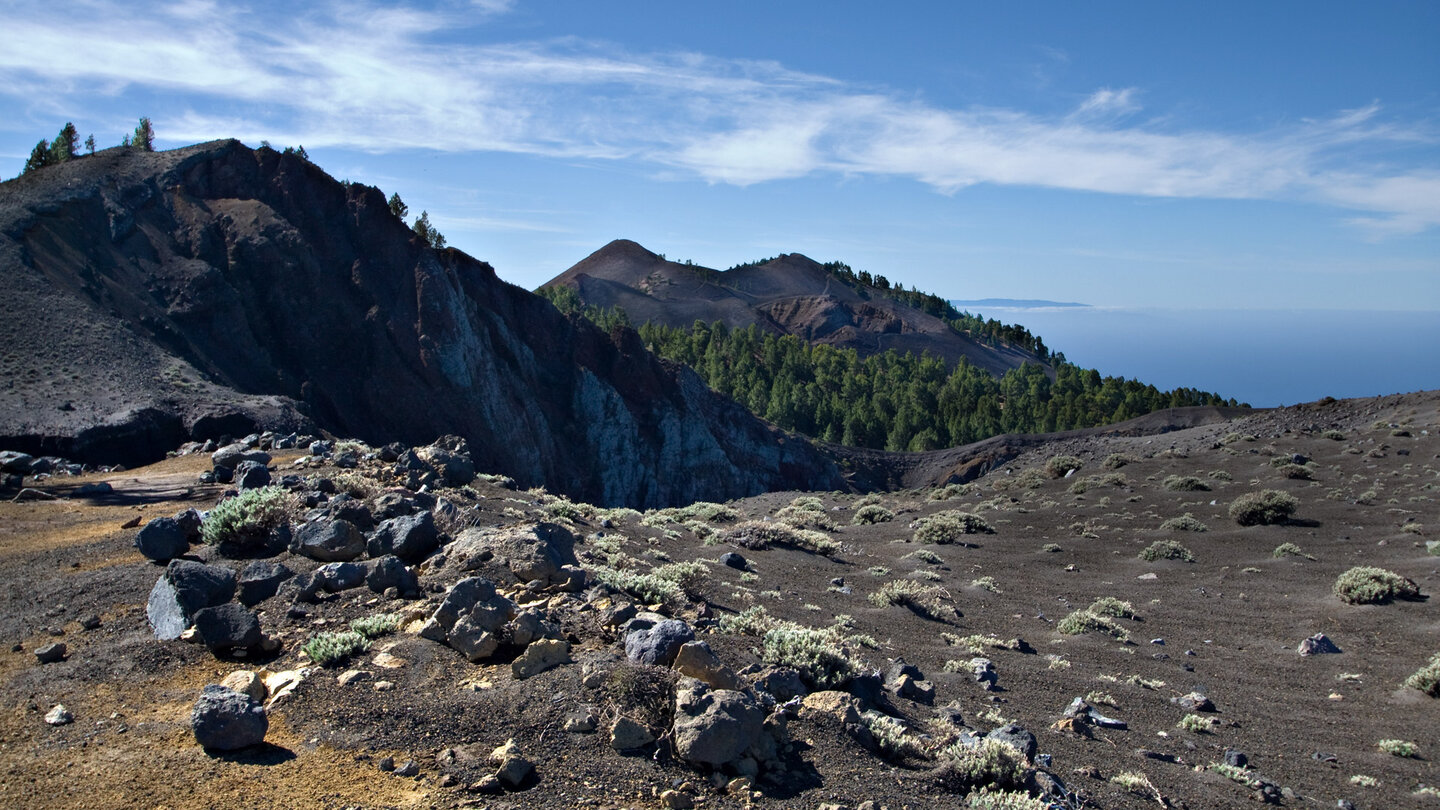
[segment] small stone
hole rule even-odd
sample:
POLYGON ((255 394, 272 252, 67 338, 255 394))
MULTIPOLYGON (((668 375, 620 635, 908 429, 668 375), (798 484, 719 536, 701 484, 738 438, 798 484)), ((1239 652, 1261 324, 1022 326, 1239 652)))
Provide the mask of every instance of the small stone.
POLYGON ((249 670, 238 670, 229 674, 222 680, 220 685, 246 695, 258 702, 262 702, 266 699, 268 691, 264 682, 256 672, 249 670))
POLYGON ((413 777, 418 775, 420 771, 418 764, 414 760, 410 760, 393 771, 393 775, 399 777, 413 777))
POLYGON ((660 794, 659 798, 662 805, 667 808, 675 808, 678 810, 689 810, 694 807, 694 801, 690 796, 675 790, 665 790, 660 794))
POLYGON ((372 658, 372 662, 375 666, 386 669, 396 669, 404 667, 406 663, 405 660, 386 652, 379 652, 372 658))
POLYGON ((59 726, 66 725, 74 721, 74 715, 62 704, 57 704, 45 715, 44 720, 48 725, 55 726, 59 726))
POLYGON ((393 757, 386 756, 380 759, 377 763, 378 769, 385 772, 393 772, 395 769, 395 762, 393 757))
POLYGON ((654 742, 656 737, 648 728, 633 719, 623 716, 619 716, 611 727, 611 747, 618 751, 630 751, 642 748, 654 742))
POLYGON ((542 639, 531 643, 511 664, 513 677, 523 680, 570 661, 570 645, 568 641, 552 639, 542 639))
POLYGON ((61 642, 51 642, 35 649, 34 654, 38 661, 42 664, 52 663, 64 659, 67 651, 67 645, 61 642))
POLYGON ((89 614, 79 619, 79 622, 83 630, 93 630, 99 628, 103 622, 98 615, 93 614, 89 614))
POLYGON ((533 764, 527 759, 518 755, 512 755, 505 758, 497 770, 496 777, 502 785, 512 790, 518 790, 534 769, 533 764))
POLYGON ((374 682, 373 687, 374 691, 381 692, 391 691, 395 688, 395 684, 391 681, 383 680, 374 682))
POLYGON ((351 669, 343 673, 337 677, 337 682, 342 686, 346 686, 359 681, 368 680, 372 678, 372 673, 368 671, 351 669))
POLYGON ((747 567, 748 561, 741 555, 735 552, 728 552, 719 556, 718 560, 721 564, 734 569, 743 570, 747 567))
POLYGON ((1172 703, 1187 711, 1198 712, 1215 712, 1216 708, 1213 702, 1204 694, 1197 692, 1192 692, 1185 695, 1172 699, 1172 703))
POLYGON ((1342 652, 1339 647, 1323 633, 1318 633, 1305 639, 1298 645, 1297 652, 1302 656, 1307 656, 1321 654, 1338 654, 1342 652))
POLYGON ((593 707, 587 707, 583 711, 572 714, 565 721, 564 730, 569 733, 576 733, 587 734, 592 733, 597 729, 599 716, 593 707))
POLYGON ((488 794, 495 794, 499 793, 504 789, 498 778, 494 775, 486 775, 471 785, 467 789, 473 792, 488 794))

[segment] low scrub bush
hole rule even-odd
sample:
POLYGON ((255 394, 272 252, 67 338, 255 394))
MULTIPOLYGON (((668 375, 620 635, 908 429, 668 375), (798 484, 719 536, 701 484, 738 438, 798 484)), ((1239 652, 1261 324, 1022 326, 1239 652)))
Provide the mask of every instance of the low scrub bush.
POLYGON ((1241 526, 1270 525, 1285 523, 1294 513, 1298 505, 1297 499, 1284 491, 1266 489, 1258 492, 1244 494, 1236 498, 1229 507, 1229 516, 1241 526))
POLYGON ((928 500, 933 501, 944 501, 953 499, 963 497, 969 494, 971 487, 967 484, 961 484, 953 483, 939 488, 933 489, 928 496, 928 500))
POLYGON ((894 512, 878 504, 869 504, 856 510, 851 521, 852 525, 873 524, 888 522, 894 520, 894 512))
POLYGON ((1178 728, 1194 733, 1207 733, 1211 732, 1216 722, 1211 718, 1196 714, 1186 714, 1177 725, 1178 728))
POLYGON ((728 543, 752 550, 762 550, 774 545, 789 546, 827 555, 839 552, 840 544, 822 532, 797 528, 782 522, 748 521, 738 525, 719 536, 719 542, 728 543))
POLYGON ((625 592, 647 604, 661 603, 674 605, 682 602, 685 595, 683 589, 674 581, 657 576, 653 573, 642 573, 630 570, 623 570, 604 565, 595 565, 590 568, 591 574, 600 582, 621 591, 625 592))
POLYGON ((699 593, 701 588, 710 576, 710 568, 704 563, 697 560, 687 562, 672 562, 655 567, 651 573, 655 577, 675 583, 688 597, 695 598, 699 593))
POLYGON ((227 545, 242 548, 258 547, 265 543, 271 531, 289 522, 296 509, 295 498, 281 486, 267 486, 241 492, 238 496, 221 501, 208 514, 202 524, 201 535, 205 543, 212 545, 227 545))
POLYGON ((1184 476, 1172 475, 1166 477, 1161 484, 1165 490, 1181 492, 1186 491, 1208 491, 1212 488, 1203 480, 1195 476, 1184 476))
POLYGON ((674 701, 673 696, 675 683, 680 676, 666 667, 632 663, 627 661, 614 668, 607 677, 602 687, 602 692, 607 703, 619 714, 625 715, 652 729, 666 728, 671 725, 674 701))
POLYGON ((912 558, 925 563, 933 565, 943 565, 944 561, 939 555, 926 549, 918 549, 904 556, 907 558, 912 558))
POLYGON ((773 627, 765 633, 762 649, 762 658, 765 663, 774 666, 783 666, 795 669, 802 679, 816 689, 835 689, 847 683, 854 675, 858 665, 845 648, 843 641, 836 632, 815 630, 796 626, 782 626, 773 627))
POLYGON ((923 757, 927 753, 921 742, 915 737, 909 734, 906 725, 901 721, 872 709, 861 714, 861 721, 870 732, 877 748, 883 756, 898 759, 909 757, 923 757))
POLYGON ((1129 633, 1109 618, 1098 616, 1086 610, 1078 610, 1071 613, 1059 621, 1056 626, 1057 630, 1063 634, 1070 635, 1079 635, 1091 632, 1098 632, 1103 633, 1121 641, 1128 641, 1129 633))
POLYGON ((1282 558, 1288 556, 1294 556, 1312 560, 1315 558, 1304 552, 1300 546, 1290 542, 1279 544, 1272 552, 1272 557, 1277 558, 1282 558))
POLYGON ((943 787, 954 792, 970 791, 980 787, 995 789, 1014 789, 1022 786, 1026 775, 1026 765, 1023 753, 1010 744, 997 740, 985 739, 977 745, 969 746, 959 743, 946 748, 943 753, 943 763, 936 773, 938 780, 943 787))
POLYGON ((1404 685, 1418 690, 1432 697, 1440 697, 1440 653, 1435 653, 1429 662, 1406 679, 1404 685))
POLYGON ((1058 455, 1047 460, 1044 466, 1044 471, 1047 476, 1053 479, 1062 478, 1073 471, 1080 469, 1083 465, 1082 459, 1072 455, 1058 455))
POLYGON ((1378 747, 1384 752, 1397 757, 1406 758, 1418 758, 1418 748, 1414 743, 1397 739, 1383 739, 1378 742, 1378 747))
POLYGON ((1142 550, 1139 555, 1141 559, 1150 562, 1162 560, 1177 560, 1185 562, 1194 562, 1195 558, 1192 552, 1184 546, 1174 541, 1162 540, 1154 543, 1142 550))
POLYGON ((1129 457, 1120 453, 1111 453, 1102 462, 1102 467, 1111 470, 1116 470, 1128 465, 1134 461, 1129 457))
POLYGON ((1035 798, 1024 792, 992 789, 988 787, 984 787, 969 794, 966 798, 966 807, 972 810, 1049 810, 1053 805, 1045 799, 1035 798))
POLYGON ((1112 597, 1103 597, 1098 599, 1089 606, 1088 611, 1093 615, 1103 617, 1133 619, 1136 615, 1133 605, 1129 602, 1112 597))
POLYGON ((1201 521, 1195 518, 1189 512, 1182 515, 1182 516, 1168 519, 1162 523, 1160 527, 1163 530, 1176 531, 1184 531, 1200 533, 1208 531, 1208 526, 1201 521))
POLYGON ((728 634, 736 634, 762 637, 771 629, 780 623, 769 615, 765 605, 755 605, 735 615, 722 617, 719 621, 718 628, 720 632, 728 634))
POLYGON ((340 632, 321 632, 302 645, 301 650, 314 662, 323 667, 335 666, 347 660, 354 655, 369 650, 370 641, 360 633, 352 630, 340 632))
POLYGON ((353 620, 350 624, 350 629, 367 639, 372 639, 395 632, 400 628, 403 617, 399 614, 378 614, 353 620))
POLYGON ((917 520, 913 539, 918 542, 936 544, 953 544, 963 536, 973 534, 995 534, 994 529, 982 518, 972 513, 955 510, 945 510, 917 520))
POLYGON ((903 605, 928 618, 940 618, 954 611, 945 604, 949 599, 949 593, 939 586, 923 584, 914 580, 892 580, 868 596, 869 601, 877 607, 886 607, 894 605, 903 605))
POLYGON ((1420 592, 1415 582, 1388 570, 1369 566, 1356 566, 1341 574, 1334 584, 1333 593, 1347 604, 1385 604, 1397 599, 1413 599, 1419 596, 1420 592))

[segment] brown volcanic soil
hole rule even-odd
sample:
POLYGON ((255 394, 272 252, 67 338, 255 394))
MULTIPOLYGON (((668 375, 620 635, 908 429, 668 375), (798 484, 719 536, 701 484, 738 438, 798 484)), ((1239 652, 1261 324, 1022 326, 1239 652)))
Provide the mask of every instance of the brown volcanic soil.
MULTIPOLYGON (((1172 807, 1250 807, 1249 791, 1202 766, 1218 761, 1227 746, 1248 752, 1255 774, 1291 790, 1284 807, 1331 807, 1345 797, 1361 808, 1440 807, 1440 798, 1412 793, 1439 781, 1440 703, 1400 684, 1440 648, 1440 599, 1351 607, 1330 593, 1336 576, 1353 565, 1377 565, 1410 577, 1429 596, 1440 590, 1440 557, 1426 555, 1424 541, 1440 538, 1440 392, 1294 407, 1155 436, 1078 435, 1024 451, 947 502, 929 501, 929 490, 881 495, 895 521, 851 527, 855 496, 821 495, 844 551, 832 559, 793 549, 744 550, 756 578, 714 564, 703 595, 721 616, 761 603, 773 615, 820 628, 844 613, 880 647, 864 653, 873 665, 900 654, 936 684, 938 706, 957 700, 967 726, 982 732, 1009 718, 1034 732, 1055 773, 1095 807, 1140 809, 1157 803, 1108 781, 1121 772, 1145 774, 1172 807), (902 607, 875 608, 865 597, 886 582, 906 577, 944 586, 961 616, 947 622, 924 618, 902 607), (1125 624, 1133 641, 1059 634, 1055 622, 1103 595, 1132 601, 1140 619, 1125 624), (909 542, 912 519, 951 507, 977 512, 997 530, 967 545, 923 546, 909 542), (1003 691, 989 693, 943 664, 973 657, 941 635, 1022 637, 1035 651, 989 650, 1003 691), (1263 488, 1285 489, 1300 500, 1294 523, 1240 528, 1225 513, 1234 497, 1263 488), (1050 729, 1072 697, 1107 692, 1115 705, 1100 709, 1130 727, 1080 736, 1050 729), (1169 699, 1199 688, 1217 703, 1215 730, 1197 734, 1176 727, 1185 713, 1169 699), (1159 539, 1176 540, 1195 552, 1196 562, 1144 563, 1137 552, 1159 539), (1086 466, 1065 480, 1036 475, 1048 457, 1079 454, 1086 466), (1286 478, 1271 460, 1296 453, 1313 458, 1313 481, 1286 478), (1295 644, 1318 631, 1336 641, 1343 654, 1301 658, 1295 644), (1161 521, 1188 513, 1209 526, 1205 533, 1161 531, 1161 521), (1416 743, 1418 760, 1385 755, 1375 744, 1391 737, 1416 743), (1210 491, 1171 492, 1162 483, 1171 475, 1198 476, 1210 491), (1133 458, 1108 483, 1102 461, 1112 452, 1133 458), (1271 556, 1286 541, 1314 558, 1271 556), (920 547, 943 558, 933 566, 908 555, 920 547), (1375 777, 1376 788, 1349 784, 1354 774, 1375 777), (998 593, 972 584, 988 575, 998 593), (852 594, 829 589, 842 576, 852 594)), ((321 670, 273 709, 268 743, 260 750, 212 758, 193 743, 186 717, 201 687, 243 664, 217 660, 198 645, 152 640, 143 603, 159 570, 133 552, 124 522, 212 504, 220 490, 190 485, 205 460, 181 457, 132 472, 39 482, 55 494, 97 478, 111 482, 115 496, 0 504, 0 576, 6 580, 0 631, 18 650, 0 653, 0 794, 14 807, 659 807, 657 793, 687 779, 706 807, 740 807, 742 800, 709 789, 704 775, 666 756, 621 756, 600 736, 563 732, 565 714, 603 699, 580 682, 584 662, 608 666, 622 653, 614 641, 577 623, 576 663, 515 683, 506 665, 472 665, 446 647, 405 635, 377 641, 406 665, 382 671, 367 656, 355 664, 397 684, 389 693, 336 683, 337 670, 321 670), (437 764, 442 748, 487 752, 510 737, 537 763, 538 779, 528 790, 492 798, 463 789, 484 772, 478 763, 437 764), (71 651, 64 662, 39 666, 31 652, 60 630, 71 651), (399 779, 374 767, 384 755, 420 763, 420 777, 399 779), (52 729, 40 718, 57 701, 74 711, 75 723, 52 729), (100 629, 82 631, 78 619, 99 614, 100 629)), ((806 808, 871 800, 891 808, 957 806, 961 798, 939 792, 921 760, 892 764, 825 723, 794 720, 788 773, 777 783, 761 781, 758 806, 806 808)), ((361 589, 333 596, 296 621, 276 599, 262 604, 264 627, 285 642, 271 669, 299 667, 298 644, 326 623, 402 607, 361 589)), ((684 527, 651 528, 632 514, 609 531, 642 561, 714 559, 727 547, 704 544, 684 527)), ((549 516, 561 509, 547 496, 476 484, 472 522, 491 525, 549 516)), ((757 660, 754 637, 701 634, 736 669, 757 660)), ((731 504, 745 518, 772 516, 796 494, 764 495, 731 504)), ((597 549, 598 517, 575 520, 581 556, 597 549)), ((897 710, 921 729, 932 709, 894 698, 897 710)))

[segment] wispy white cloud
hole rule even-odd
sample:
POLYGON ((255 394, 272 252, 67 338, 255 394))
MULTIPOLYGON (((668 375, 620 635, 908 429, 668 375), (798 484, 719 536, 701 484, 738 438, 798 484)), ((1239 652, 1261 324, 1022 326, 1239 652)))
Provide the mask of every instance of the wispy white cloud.
POLYGON ((633 53, 580 40, 465 45, 453 34, 510 10, 512 0, 455 0, 426 8, 360 2, 284 14, 240 4, 194 0, 142 8, 116 0, 89 0, 83 14, 51 3, 17 2, 0 9, 0 94, 72 97, 163 91, 184 104, 159 121, 161 134, 182 141, 226 136, 382 151, 422 148, 453 152, 494 151, 613 161, 625 160, 714 182, 742 185, 822 173, 909 177, 948 194, 983 183, 1158 197, 1303 200, 1352 210, 1350 221, 1379 237, 1440 226, 1440 172, 1429 165, 1362 163, 1356 156, 1399 145, 1434 145, 1436 133, 1385 122, 1378 103, 1270 131, 1240 134, 1126 123, 1140 107, 1137 88, 1099 88, 1064 115, 1044 116, 1012 109, 944 108, 795 71, 776 63, 720 59, 696 53, 633 53))

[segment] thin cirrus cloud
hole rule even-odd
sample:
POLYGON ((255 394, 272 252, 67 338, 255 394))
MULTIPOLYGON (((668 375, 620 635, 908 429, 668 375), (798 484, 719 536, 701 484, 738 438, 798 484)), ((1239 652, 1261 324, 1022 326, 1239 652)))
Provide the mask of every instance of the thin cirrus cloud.
POLYGON ((1419 232, 1440 224, 1440 173, 1427 167, 1362 162, 1358 155, 1405 146, 1434 147, 1435 133, 1381 122, 1378 104, 1273 131, 1239 134, 1128 123, 1142 108, 1136 88, 1100 88, 1062 117, 982 107, 948 109, 764 62, 728 60, 691 53, 636 54, 580 40, 469 45, 444 36, 458 27, 483 31, 483 19, 507 10, 510 0, 488 0, 425 10, 354 4, 287 16, 199 0, 155 8, 92 0, 87 14, 22 2, 0 13, 0 86, 47 90, 80 106, 88 93, 114 97, 132 90, 165 92, 185 105, 163 118, 163 135, 196 141, 226 135, 379 151, 426 148, 449 152, 492 151, 635 163, 716 183, 746 185, 823 173, 907 177, 949 194, 980 183, 1155 197, 1297 200, 1348 209, 1347 220, 1378 237, 1419 232))

